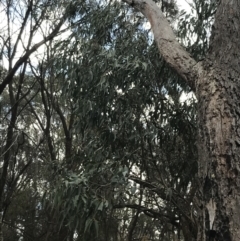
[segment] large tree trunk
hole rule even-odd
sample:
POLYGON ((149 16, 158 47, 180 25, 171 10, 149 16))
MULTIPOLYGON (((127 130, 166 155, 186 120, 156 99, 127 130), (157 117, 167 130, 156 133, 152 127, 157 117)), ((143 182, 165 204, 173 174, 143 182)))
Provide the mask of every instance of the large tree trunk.
POLYGON ((240 16, 240 0, 224 0, 220 1, 217 11, 211 39, 211 45, 206 59, 197 64, 177 42, 171 29, 167 21, 164 17, 161 11, 152 0, 123 0, 144 14, 150 22, 155 39, 161 54, 165 59, 186 81, 196 94, 198 101, 198 114, 199 134, 198 138, 199 158, 199 208, 198 241, 214 240, 225 241, 240 241, 240 132, 240 128, 238 123, 240 118, 240 16))
POLYGON ((199 79, 196 93, 199 101, 198 115, 199 125, 199 176, 203 184, 202 191, 202 198, 203 206, 208 208, 203 210, 202 217, 206 216, 202 221, 202 230, 198 240, 206 240, 204 231, 214 230, 206 235, 211 234, 216 235, 215 240, 240 240, 240 178, 239 174, 240 168, 240 131, 239 127, 240 111, 239 101, 240 97, 240 0, 226 0, 221 2, 217 10, 216 17, 211 39, 211 44, 208 55, 204 63, 205 72, 199 79), (210 218, 210 222, 205 221, 210 218))

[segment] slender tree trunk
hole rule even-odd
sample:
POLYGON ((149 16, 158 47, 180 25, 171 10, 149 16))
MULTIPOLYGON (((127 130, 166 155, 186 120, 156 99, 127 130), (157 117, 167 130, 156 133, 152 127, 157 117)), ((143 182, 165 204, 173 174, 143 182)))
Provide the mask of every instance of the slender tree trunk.
POLYGON ((0 211, 0 241, 3 241, 3 213, 1 208, 0 211))

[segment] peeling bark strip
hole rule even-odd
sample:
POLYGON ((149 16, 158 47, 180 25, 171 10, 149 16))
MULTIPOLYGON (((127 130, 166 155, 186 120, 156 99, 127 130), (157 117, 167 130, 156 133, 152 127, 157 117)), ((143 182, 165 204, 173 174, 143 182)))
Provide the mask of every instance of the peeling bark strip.
POLYGON ((172 68, 176 70, 179 75, 186 81, 193 91, 195 91, 195 84, 198 77, 200 73, 201 75, 202 69, 201 64, 196 62, 184 49, 179 43, 176 39, 176 37, 168 21, 163 14, 160 8, 151 0, 122 0, 129 4, 139 11, 149 20, 154 36, 156 42, 159 50, 161 54, 165 60, 172 68))
POLYGON ((201 64, 197 63, 179 44, 167 20, 161 11, 152 0, 122 0, 144 14, 151 24, 152 30, 161 55, 170 66, 177 71, 180 75, 195 92, 198 99, 198 123, 199 127, 198 141, 200 197, 201 209, 198 214, 199 218, 198 229, 198 241, 216 240, 219 241, 240 241, 240 125, 240 106, 239 102, 240 98, 240 0, 225 0, 219 1, 219 5, 216 13, 209 51, 205 61, 201 64))

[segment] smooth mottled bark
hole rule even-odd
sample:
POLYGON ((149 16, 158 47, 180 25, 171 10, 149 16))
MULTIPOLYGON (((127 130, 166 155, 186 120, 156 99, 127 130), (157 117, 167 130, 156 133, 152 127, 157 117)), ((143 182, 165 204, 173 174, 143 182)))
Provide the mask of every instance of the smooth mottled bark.
POLYGON ((201 70, 201 64, 197 63, 190 55, 189 53, 185 51, 183 47, 179 44, 168 21, 164 16, 164 15, 160 9, 156 4, 156 3, 151 0, 139 0, 135 1, 129 0, 123 0, 132 6, 136 9, 140 11, 146 16, 150 23, 154 36, 155 41, 161 54, 169 65, 174 68, 183 79, 185 79, 189 86, 195 91, 195 82, 198 77, 199 73, 201 70))
POLYGON ((199 180, 198 213, 199 217, 198 230, 198 240, 204 241, 209 240, 209 236, 211 235, 212 240, 227 241, 240 241, 240 129, 239 125, 240 113, 240 45, 240 0, 228 0, 220 1, 216 14, 212 33, 210 49, 206 58, 204 61, 197 63, 190 56, 177 42, 168 22, 164 17, 161 11, 152 0, 124 0, 129 4, 144 14, 148 19, 151 24, 154 37, 160 52, 163 57, 168 64, 179 73, 196 94, 198 101, 198 121, 199 133, 198 137, 199 159, 199 180))

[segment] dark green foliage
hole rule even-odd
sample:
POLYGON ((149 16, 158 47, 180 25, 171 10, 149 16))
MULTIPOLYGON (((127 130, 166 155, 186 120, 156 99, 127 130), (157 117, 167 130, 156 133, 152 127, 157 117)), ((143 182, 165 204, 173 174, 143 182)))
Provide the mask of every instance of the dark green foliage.
POLYGON ((212 25, 214 21, 214 16, 219 0, 206 0, 208 1, 200 0, 194 0, 189 4, 191 7, 191 14, 188 14, 184 11, 182 11, 178 29, 179 29, 178 36, 182 39, 184 39, 184 43, 188 50, 196 60, 201 60, 204 58, 209 46, 209 38, 211 31, 212 25))
MULTIPOLYGON (((78 171, 73 174, 67 170, 62 186, 56 192, 57 203, 65 199, 62 209, 64 218, 79 231, 79 236, 84 231, 93 235, 92 239, 88 236, 85 240, 94 240, 94 235, 90 228, 102 229, 100 221, 106 213, 116 206, 124 207, 135 203, 137 199, 131 183, 127 182, 126 177, 143 175, 152 185, 161 185, 160 189, 154 192, 143 183, 141 188, 146 188, 145 196, 153 206, 149 209, 154 209, 156 197, 162 199, 161 210, 158 216, 154 225, 165 221, 161 221, 160 214, 168 206, 168 213, 175 213, 176 219, 180 219, 182 208, 187 209, 188 203, 182 205, 187 207, 174 208, 175 194, 184 196, 190 189, 194 189, 194 179, 197 171, 195 139, 196 133, 195 113, 194 109, 195 103, 194 98, 185 102, 180 102, 181 95, 188 90, 182 83, 181 79, 166 65, 159 55, 150 33, 143 26, 144 22, 141 17, 132 13, 128 9, 124 11, 117 3, 90 9, 85 17, 87 24, 83 22, 74 30, 69 40, 57 44, 57 55, 54 59, 53 66, 57 79, 64 82, 62 93, 64 97, 72 100, 76 117, 74 135, 79 146, 71 161, 73 166, 79 166, 78 171), (129 18, 136 22, 129 25, 129 18)), ((134 179, 138 184, 141 180, 134 179)), ((163 226, 159 230, 165 230, 163 226)))

